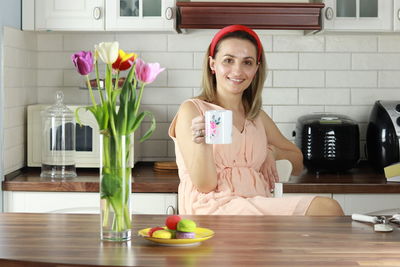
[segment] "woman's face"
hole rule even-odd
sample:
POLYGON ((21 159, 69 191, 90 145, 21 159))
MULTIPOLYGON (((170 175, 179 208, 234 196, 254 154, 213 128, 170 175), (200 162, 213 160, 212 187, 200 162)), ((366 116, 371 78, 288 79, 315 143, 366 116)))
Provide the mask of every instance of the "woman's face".
POLYGON ((257 51, 255 46, 250 41, 236 38, 230 38, 222 41, 219 45, 219 49, 215 56, 215 59, 209 56, 209 63, 211 70, 215 71, 217 87, 217 91, 220 93, 225 93, 242 94, 249 86, 253 80, 258 68, 257 59, 257 51))

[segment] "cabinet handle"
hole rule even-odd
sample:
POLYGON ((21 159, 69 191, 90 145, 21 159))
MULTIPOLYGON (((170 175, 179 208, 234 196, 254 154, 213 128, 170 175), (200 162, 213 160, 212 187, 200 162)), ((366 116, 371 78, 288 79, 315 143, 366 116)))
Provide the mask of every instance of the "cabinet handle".
POLYGON ((173 17, 173 9, 171 7, 167 7, 169 8, 166 8, 165 12, 165 16, 167 20, 171 20, 173 17))
POLYGON ((329 8, 326 8, 325 14, 325 18, 328 20, 332 20, 334 16, 334 11, 332 7, 327 7, 329 8))
POLYGON ((397 16, 398 20, 400 20, 400 9, 398 9, 397 16))
POLYGON ((101 17, 101 7, 95 7, 93 10, 93 16, 95 20, 99 20, 101 17))
POLYGON ((166 210, 166 214, 169 215, 175 214, 175 208, 174 207, 170 205, 171 206, 168 206, 166 210))

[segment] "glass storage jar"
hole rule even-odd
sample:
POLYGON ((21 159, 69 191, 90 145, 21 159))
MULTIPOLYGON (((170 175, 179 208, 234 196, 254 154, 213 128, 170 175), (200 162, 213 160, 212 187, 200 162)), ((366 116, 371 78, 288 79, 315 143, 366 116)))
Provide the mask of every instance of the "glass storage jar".
POLYGON ((64 94, 59 90, 56 95, 56 103, 42 112, 42 160, 41 177, 54 178, 65 178, 76 177, 75 158, 75 122, 73 113, 63 102, 64 94))

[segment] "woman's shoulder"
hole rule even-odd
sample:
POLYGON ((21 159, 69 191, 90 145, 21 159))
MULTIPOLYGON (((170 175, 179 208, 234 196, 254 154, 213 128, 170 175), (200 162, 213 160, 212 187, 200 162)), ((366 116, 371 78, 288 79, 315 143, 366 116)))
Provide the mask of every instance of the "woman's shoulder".
POLYGON ((257 116, 258 119, 263 123, 264 127, 268 127, 269 124, 273 122, 271 118, 265 111, 261 109, 258 115, 257 116))

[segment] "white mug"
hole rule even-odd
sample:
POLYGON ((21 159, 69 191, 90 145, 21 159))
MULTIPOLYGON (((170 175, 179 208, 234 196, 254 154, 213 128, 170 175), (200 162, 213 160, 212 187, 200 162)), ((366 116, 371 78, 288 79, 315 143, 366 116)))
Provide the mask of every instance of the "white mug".
POLYGON ((208 144, 228 144, 232 143, 232 110, 209 110, 205 112, 205 142, 208 144))

